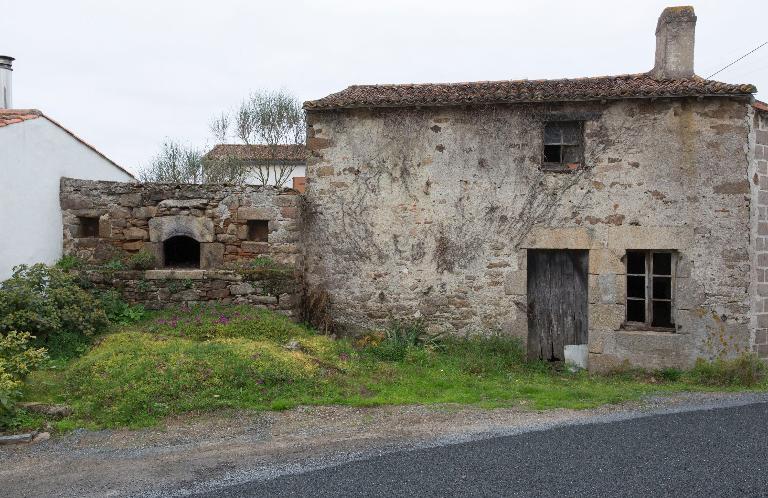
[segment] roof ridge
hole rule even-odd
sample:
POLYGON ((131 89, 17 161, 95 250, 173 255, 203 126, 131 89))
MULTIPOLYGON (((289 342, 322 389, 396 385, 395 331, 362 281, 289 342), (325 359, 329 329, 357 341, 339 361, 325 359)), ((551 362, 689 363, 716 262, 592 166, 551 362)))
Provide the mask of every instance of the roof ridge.
POLYGON ((649 72, 604 76, 591 76, 574 78, 506 80, 440 83, 414 83, 355 85, 317 100, 304 102, 304 110, 367 107, 394 107, 441 106, 483 104, 599 100, 634 98, 725 96, 749 95, 757 91, 752 84, 733 84, 712 80, 708 80, 696 75, 689 78, 669 79, 654 78, 649 72))

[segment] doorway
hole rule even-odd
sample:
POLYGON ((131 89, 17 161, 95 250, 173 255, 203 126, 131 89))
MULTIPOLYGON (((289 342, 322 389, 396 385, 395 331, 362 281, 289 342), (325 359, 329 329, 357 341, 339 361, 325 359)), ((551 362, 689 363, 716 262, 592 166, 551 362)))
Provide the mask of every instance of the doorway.
POLYGON ((528 250, 527 284, 528 308, 528 358, 552 361, 563 361, 565 346, 587 344, 588 336, 588 250, 528 250))

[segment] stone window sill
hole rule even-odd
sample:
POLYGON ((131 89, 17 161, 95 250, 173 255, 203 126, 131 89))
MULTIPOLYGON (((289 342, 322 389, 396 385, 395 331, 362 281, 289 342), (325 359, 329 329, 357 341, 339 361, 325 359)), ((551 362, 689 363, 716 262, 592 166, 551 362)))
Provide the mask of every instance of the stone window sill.
POLYGON ((668 327, 657 327, 649 326, 645 324, 637 323, 625 322, 621 327, 620 331, 643 332, 650 332, 672 334, 676 333, 676 329, 668 327))

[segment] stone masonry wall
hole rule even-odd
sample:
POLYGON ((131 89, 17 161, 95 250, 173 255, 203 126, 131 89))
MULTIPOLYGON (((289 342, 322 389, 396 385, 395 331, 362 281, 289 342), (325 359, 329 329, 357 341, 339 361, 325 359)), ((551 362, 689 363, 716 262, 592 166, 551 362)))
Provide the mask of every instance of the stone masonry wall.
POLYGON ((89 181, 64 178, 61 182, 60 200, 63 213, 64 254, 77 256, 88 264, 87 276, 98 287, 120 289, 130 302, 140 302, 151 308, 182 302, 192 304, 207 301, 255 304, 292 314, 297 305, 303 264, 298 235, 300 195, 294 190, 268 187, 221 185, 183 185, 89 181), (163 241, 178 235, 191 237, 200 243, 200 269, 164 268, 163 241), (155 268, 144 271, 110 267, 109 261, 123 260, 145 248, 155 255, 155 268), (252 220, 268 221, 267 241, 250 240, 248 222, 252 220), (83 218, 98 218, 98 236, 85 236, 80 225, 83 218), (268 258, 280 268, 253 267, 255 258, 268 258))
POLYGON ((755 294, 753 300, 754 322, 755 328, 753 346, 756 353, 763 358, 768 358, 768 110, 756 110, 754 116, 754 144, 752 148, 754 159, 754 168, 752 182, 754 204, 752 213, 755 221, 753 222, 755 294))
POLYGON ((65 254, 76 255, 89 262, 105 262, 123 251, 130 254, 145 248, 154 252, 162 266, 162 242, 177 229, 179 234, 194 236, 201 244, 201 267, 206 268, 217 268, 228 262, 246 261, 258 256, 267 256, 280 263, 298 266, 302 263, 297 243, 300 196, 292 189, 277 190, 271 187, 220 185, 185 185, 91 181, 62 178, 60 200, 63 213, 65 254), (248 241, 248 220, 269 220, 268 242, 248 241), (99 217, 99 237, 80 237, 79 217, 99 217))
POLYGON ((613 101, 609 102, 408 109, 363 109, 309 112, 308 146, 313 155, 308 162, 304 240, 307 288, 327 291, 335 319, 350 332, 381 326, 394 317, 422 317, 435 329, 466 333, 498 331, 527 338, 526 253, 533 248, 589 249, 589 368, 612 368, 625 360, 642 367, 690 366, 697 357, 731 356, 750 349, 750 179, 748 173, 749 102, 744 99, 708 98, 613 101), (678 251, 675 331, 631 330, 625 327, 625 254, 627 249, 669 249, 678 251), (541 172, 543 123, 552 119, 583 119, 586 168, 571 174, 541 172))
POLYGON ((291 275, 279 275, 275 278, 274 272, 266 269, 243 272, 235 270, 149 270, 145 271, 131 270, 116 271, 90 270, 84 271, 88 279, 95 287, 103 290, 118 289, 125 300, 131 303, 140 303, 149 309, 161 309, 169 306, 185 304, 189 306, 211 301, 222 304, 248 304, 279 312, 291 316, 296 316, 300 280, 291 275))

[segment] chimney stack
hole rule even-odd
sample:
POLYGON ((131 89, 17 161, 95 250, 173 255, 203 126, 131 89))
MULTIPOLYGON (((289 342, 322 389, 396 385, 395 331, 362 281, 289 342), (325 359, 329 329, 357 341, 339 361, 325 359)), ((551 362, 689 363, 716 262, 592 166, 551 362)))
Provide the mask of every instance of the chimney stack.
POLYGON ((12 63, 15 58, 8 56, 0 55, 0 109, 8 109, 12 108, 12 63))
POLYGON ((656 41, 655 64, 651 74, 655 79, 686 79, 694 76, 694 48, 696 17, 692 6, 666 7, 658 20, 656 31, 656 41))

